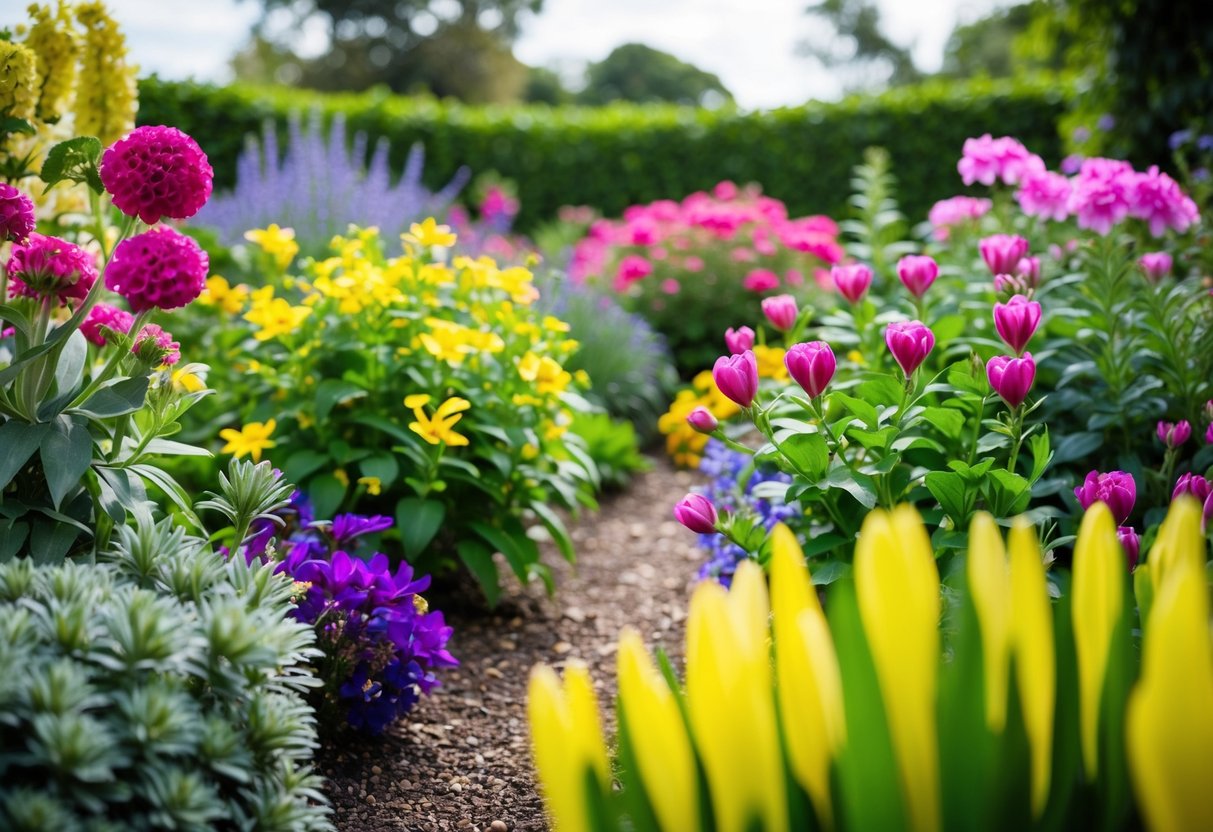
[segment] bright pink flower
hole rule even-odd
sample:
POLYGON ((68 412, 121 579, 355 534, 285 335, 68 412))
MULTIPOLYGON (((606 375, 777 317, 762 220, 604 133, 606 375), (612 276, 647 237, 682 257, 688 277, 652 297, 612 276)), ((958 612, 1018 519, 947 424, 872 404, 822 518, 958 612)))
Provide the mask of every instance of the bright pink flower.
POLYGON ((705 265, 704 260, 700 257, 693 255, 688 255, 683 262, 683 266, 688 272, 697 273, 702 271, 705 265))
POLYGON ((614 288, 618 291, 625 291, 631 284, 648 276, 653 270, 652 263, 641 255, 631 254, 622 258, 617 268, 614 288))
POLYGON ((725 333, 724 337, 727 348, 731 354, 736 355, 743 353, 748 350, 751 350, 755 342, 755 333, 749 326, 743 326, 737 329, 729 327, 725 333))
POLYGON ((134 339, 131 352, 150 366, 169 365, 176 364, 180 358, 180 344, 172 340, 171 335, 155 324, 150 324, 143 327, 134 339))
POLYGON ((137 216, 150 226, 165 216, 177 219, 185 219, 194 216, 210 198, 213 184, 213 171, 206 155, 191 137, 174 127, 156 126, 141 126, 109 147, 102 156, 99 173, 103 184, 112 197, 113 204, 128 216, 137 216))
POLYGON ((169 310, 185 306, 198 297, 204 289, 209 266, 208 256, 194 240, 167 226, 158 226, 150 230, 122 241, 116 248, 105 272, 105 286, 125 298, 132 311, 136 313, 155 308, 169 310))
POLYGON ((1140 538, 1133 528, 1125 526, 1120 526, 1117 530, 1117 537, 1125 553, 1129 571, 1133 571, 1138 563, 1140 551, 1140 538))
POLYGON ((1039 325, 1041 317, 1041 307, 1038 302, 1029 300, 1021 295, 1015 295, 1006 303, 996 303, 993 310, 993 317, 996 329, 1001 338, 1017 354, 1022 354, 1039 325))
POLYGON ((9 288, 12 295, 31 297, 56 297, 65 304, 70 300, 83 300, 97 279, 98 275, 94 256, 80 247, 63 239, 31 232, 25 242, 13 244, 6 268, 10 279, 9 288))
POLYGON ((836 369, 836 358, 830 346, 823 340, 804 343, 798 343, 789 348, 784 357, 784 363, 791 376, 805 391, 811 399, 821 396, 834 376, 836 369))
POLYGON ((702 495, 690 493, 675 505, 673 512, 676 520, 691 531, 701 534, 712 534, 716 532, 716 524, 718 520, 716 509, 709 499, 702 495))
POLYGON ((1113 471, 1106 473, 1091 470, 1086 477, 1082 485, 1074 489, 1075 495, 1083 509, 1087 510, 1096 502, 1103 502, 1111 511, 1118 525, 1124 525, 1133 509, 1136 498, 1136 485, 1132 475, 1122 471, 1113 471))
POLYGON ((518 200, 512 197, 503 189, 499 186, 493 185, 487 189, 479 206, 480 214, 485 221, 491 224, 499 222, 508 222, 516 216, 520 207, 518 200))
POLYGON ((675 278, 666 278, 660 283, 660 288, 663 293, 670 295, 678 294, 681 289, 680 283, 675 278))
POLYGON ((805 280, 803 273, 797 269, 792 268, 787 270, 784 275, 784 280, 787 285, 792 286, 800 286, 804 284, 805 280))
POLYGON ((718 357, 713 368, 713 379, 722 394, 743 408, 751 407, 758 388, 758 377, 756 357, 752 351, 747 349, 740 354, 718 357))
POLYGON ((1213 445, 1213 422, 1208 427, 1206 431, 1205 438, 1206 444, 1213 445))
POLYGON ((36 222, 34 205, 30 197, 18 189, 6 183, 0 182, 0 243, 7 241, 23 243, 35 229, 36 222))
POLYGON ((1045 170, 1031 172, 1023 179, 1015 196, 1024 214, 1048 220, 1061 221, 1069 217, 1069 202, 1073 187, 1067 176, 1045 170))
POLYGON ((987 364, 987 378, 993 390, 1012 408, 1020 407, 1034 382, 1036 371, 1036 365, 1030 353, 1025 353, 1019 357, 998 355, 991 358, 987 364))
POLYGON ((845 265, 838 265, 831 268, 831 275, 834 285, 842 296, 853 304, 858 303, 864 296, 870 287, 873 277, 872 269, 864 263, 854 263, 845 265))
POLYGON ((723 180, 716 185, 713 190, 713 195, 718 199, 725 201, 730 201, 737 198, 739 190, 734 182, 727 180, 723 180))
POLYGON ((752 262, 757 259, 755 252, 751 249, 747 247, 738 247, 731 250, 730 255, 730 259, 734 262, 740 263, 745 262, 752 262))
POLYGON ((1137 176, 1131 165, 1127 162, 1096 157, 1084 161, 1074 182, 1074 188, 1068 207, 1071 214, 1077 215, 1079 228, 1092 230, 1101 235, 1105 235, 1128 214, 1133 203, 1137 176))
POLYGON ((779 276, 769 269, 754 269, 747 274, 743 280, 743 286, 748 290, 756 293, 760 293, 774 289, 780 285, 779 276))
POLYGON ((1157 437, 1162 444, 1168 448, 1176 448, 1184 444, 1190 438, 1192 430, 1189 422, 1184 419, 1176 423, 1171 423, 1163 421, 1158 422, 1156 428, 1157 437))
POLYGON ((1160 172, 1157 166, 1151 166, 1146 173, 1137 174, 1132 188, 1130 214, 1147 222, 1153 237, 1162 237, 1168 228, 1181 233, 1199 221, 1199 211, 1194 201, 1185 194, 1177 183, 1165 173, 1160 172))
POLYGON ((1038 287, 1040 282, 1040 261, 1039 257, 1029 256, 1020 259, 1015 269, 1015 274, 1025 279, 1030 287, 1034 289, 1038 287))
POLYGON ((933 228, 933 236, 938 240, 948 240, 951 227, 974 223, 988 212, 992 207, 992 200, 965 196, 957 196, 936 202, 929 211, 928 219, 933 228))
POLYGON ((989 186, 999 180, 1008 185, 1015 185, 1028 173, 1044 169, 1043 160, 1029 152, 1023 144, 1011 137, 992 138, 989 133, 977 138, 967 139, 964 144, 962 157, 957 166, 965 185, 971 185, 977 182, 989 186))
POLYGON ((916 298, 922 298, 938 276, 939 268, 935 260, 929 256, 913 255, 902 256, 897 265, 897 269, 899 278, 908 291, 916 298))
POLYGON ((1150 283, 1157 285, 1167 276, 1171 273, 1173 266, 1173 258, 1168 252, 1150 252, 1142 254, 1138 261, 1138 265, 1150 283))
POLYGON ((1201 475, 1192 473, 1185 473, 1179 477, 1172 495, 1172 500, 1178 499, 1181 495, 1188 494, 1203 504, 1208 499, 1213 488, 1213 483, 1201 475))
POLYGON ((1016 235, 996 234, 979 240, 979 248, 981 255, 992 275, 1007 274, 1014 273, 1020 260, 1027 255, 1029 244, 1025 238, 1016 235))
POLYGON ((888 324, 885 335, 886 343, 895 360, 908 378, 915 372, 933 349, 935 342, 933 331, 918 320, 888 324))
POLYGON ((785 332, 791 329, 795 324, 799 312, 795 298, 788 294, 781 294, 762 299, 761 308, 767 319, 775 329, 785 332))
POLYGON ((103 328, 122 334, 128 334, 133 323, 133 316, 125 311, 106 303, 97 303, 90 311, 81 324, 80 329, 85 338, 90 342, 100 347, 105 345, 107 341, 103 328))
POLYGON ((698 432, 705 434, 710 434, 717 430, 719 426, 717 418, 706 407, 700 406, 696 406, 687 417, 687 421, 690 426, 698 432))

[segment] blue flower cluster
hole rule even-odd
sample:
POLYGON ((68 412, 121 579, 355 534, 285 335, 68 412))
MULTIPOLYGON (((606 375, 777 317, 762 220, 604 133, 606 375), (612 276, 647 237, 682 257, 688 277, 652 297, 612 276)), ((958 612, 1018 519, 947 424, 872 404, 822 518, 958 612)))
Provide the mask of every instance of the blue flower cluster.
MULTIPOLYGON (((757 517, 768 531, 781 522, 789 522, 800 515, 799 509, 779 501, 756 496, 753 490, 762 483, 773 482, 791 483, 791 477, 773 468, 753 465, 753 456, 731 449, 718 440, 711 439, 705 447, 700 470, 712 478, 704 493, 719 511, 733 513, 748 513, 757 517)), ((746 551, 730 541, 723 534, 704 534, 699 536, 699 545, 707 551, 708 559, 698 570, 699 579, 714 579, 728 587, 738 564, 749 556, 746 551)))

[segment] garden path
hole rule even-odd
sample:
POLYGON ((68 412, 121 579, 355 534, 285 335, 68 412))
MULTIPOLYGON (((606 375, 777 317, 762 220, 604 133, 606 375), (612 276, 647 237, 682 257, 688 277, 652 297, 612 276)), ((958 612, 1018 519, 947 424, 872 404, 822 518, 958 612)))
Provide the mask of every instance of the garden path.
POLYGON ((322 751, 318 763, 328 781, 338 829, 348 832, 403 830, 410 832, 508 832, 547 829, 533 779, 526 719, 525 691, 530 668, 538 661, 560 667, 574 657, 589 664, 611 735, 610 709, 615 695, 614 645, 624 624, 638 628, 651 648, 664 647, 680 669, 689 585, 702 555, 694 546, 695 536, 672 520, 671 505, 694 484, 691 476, 658 459, 652 471, 637 477, 626 492, 605 498, 598 514, 586 513, 572 531, 579 563, 569 567, 549 546, 544 559, 556 568, 557 596, 547 599, 540 586, 510 586, 494 613, 454 611, 447 620, 456 629, 449 648, 462 662, 461 668, 442 673, 442 686, 414 709, 409 718, 376 740, 348 738, 322 751))

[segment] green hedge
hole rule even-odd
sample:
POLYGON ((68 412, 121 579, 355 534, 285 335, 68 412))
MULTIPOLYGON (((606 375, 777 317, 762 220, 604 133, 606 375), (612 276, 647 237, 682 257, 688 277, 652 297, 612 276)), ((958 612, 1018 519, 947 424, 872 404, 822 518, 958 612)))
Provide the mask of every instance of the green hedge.
POLYGON ((1056 163, 1062 150, 1056 126, 1069 100, 1060 85, 1043 83, 940 83, 762 113, 711 111, 663 105, 614 105, 602 108, 530 106, 476 107, 376 93, 322 94, 296 90, 172 83, 151 78, 140 83, 140 123, 175 125, 195 136, 212 159, 220 187, 231 184, 245 134, 259 131, 266 118, 284 121, 290 112, 319 107, 327 114, 343 110, 350 128, 391 139, 393 164, 399 169, 412 142, 423 141, 427 152, 426 181, 434 187, 446 182, 461 164, 478 173, 494 170, 518 183, 522 205, 519 228, 527 229, 553 216, 562 204, 588 204, 614 216, 633 203, 680 197, 724 179, 760 183, 769 194, 784 200, 793 214, 843 213, 852 169, 868 145, 888 147, 900 184, 902 205, 912 219, 921 219, 933 201, 957 193, 961 185, 955 166, 965 137, 986 133, 1015 135, 1051 163, 1056 163))

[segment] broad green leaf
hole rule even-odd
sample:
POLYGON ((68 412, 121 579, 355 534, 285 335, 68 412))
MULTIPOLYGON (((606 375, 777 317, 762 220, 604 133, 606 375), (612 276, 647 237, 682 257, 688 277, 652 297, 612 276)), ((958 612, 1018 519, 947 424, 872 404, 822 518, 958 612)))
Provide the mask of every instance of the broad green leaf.
POLYGON ((77 410, 97 419, 104 419, 128 414, 140 410, 145 401, 149 383, 148 376, 126 378, 104 386, 86 400, 77 410))
POLYGON ((951 472, 934 471, 927 474, 925 478, 925 485, 946 513, 960 526, 966 525, 972 509, 972 497, 964 476, 960 474, 951 472))
POLYGON ((525 534, 525 530, 512 518, 506 518, 505 523, 512 527, 508 529, 499 528, 480 521, 472 521, 469 525, 476 534, 503 554, 517 577, 524 582, 530 578, 530 565, 539 561, 538 550, 535 543, 525 534))
POLYGON ((569 563, 576 563, 576 556, 572 541, 564 524, 559 516, 546 503, 534 502, 530 507, 550 533, 558 549, 569 563))
POLYGON ((367 391, 357 385, 347 381, 332 379, 326 379, 319 384, 315 396, 315 420, 320 421, 326 419, 336 405, 340 403, 344 403, 367 396, 367 391))
POLYGON ((49 431, 43 436, 40 446, 40 454, 53 505, 58 510, 64 497, 72 490, 80 485, 81 479, 92 462, 93 443, 83 415, 61 415, 52 423, 49 431))
POLYGON ((16 474, 26 463, 38 448, 50 428, 50 423, 38 423, 32 424, 13 419, 0 426, 0 490, 8 485, 16 474))
POLYGON ((445 505, 437 501, 412 497, 400 499, 396 506, 395 517, 406 559, 413 562, 426 548, 440 529, 446 513, 445 505))
POLYGON ((283 468, 284 476, 288 481, 300 483, 307 479, 310 475, 324 467, 331 464, 331 460, 327 454, 308 449, 293 452, 287 459, 283 468))
POLYGON ((1053 462, 1058 464, 1074 461, 1085 457, 1099 449, 1103 443, 1103 434, 1096 432, 1080 432, 1062 436, 1057 442, 1054 455, 1053 462))
POLYGON ((829 465, 829 452, 827 444, 823 436, 816 433, 799 433, 790 436, 779 444, 779 450, 803 476, 809 479, 818 479, 824 475, 829 465))
POLYGON ((68 180, 84 184, 100 195, 104 190, 97 168, 102 152, 102 145, 99 139, 89 136, 79 136, 59 143, 49 150, 44 161, 40 177, 47 185, 47 189, 61 181, 68 180))
POLYGON ((950 439, 956 439, 960 437, 965 425, 965 416, 958 409, 941 407, 926 407, 921 417, 950 439))
POLYGON ((311 478, 306 484, 304 489, 313 503, 314 512, 316 517, 331 518, 337 511, 346 493, 347 488, 334 476, 330 473, 326 473, 311 478))
POLYGON ((836 401, 843 405, 849 412, 862 421, 865 427, 871 430, 879 428, 879 417, 875 407, 866 401, 838 392, 829 395, 831 404, 836 401))
POLYGON ((456 543, 456 550, 460 559, 476 579, 490 607, 495 607, 500 595, 499 577, 493 559, 493 551, 475 539, 467 539, 456 543))
POLYGON ((399 475, 399 464, 394 455, 387 453, 381 453, 369 457, 361 461, 359 465, 362 475, 379 479, 382 486, 387 487, 394 483, 399 475))

